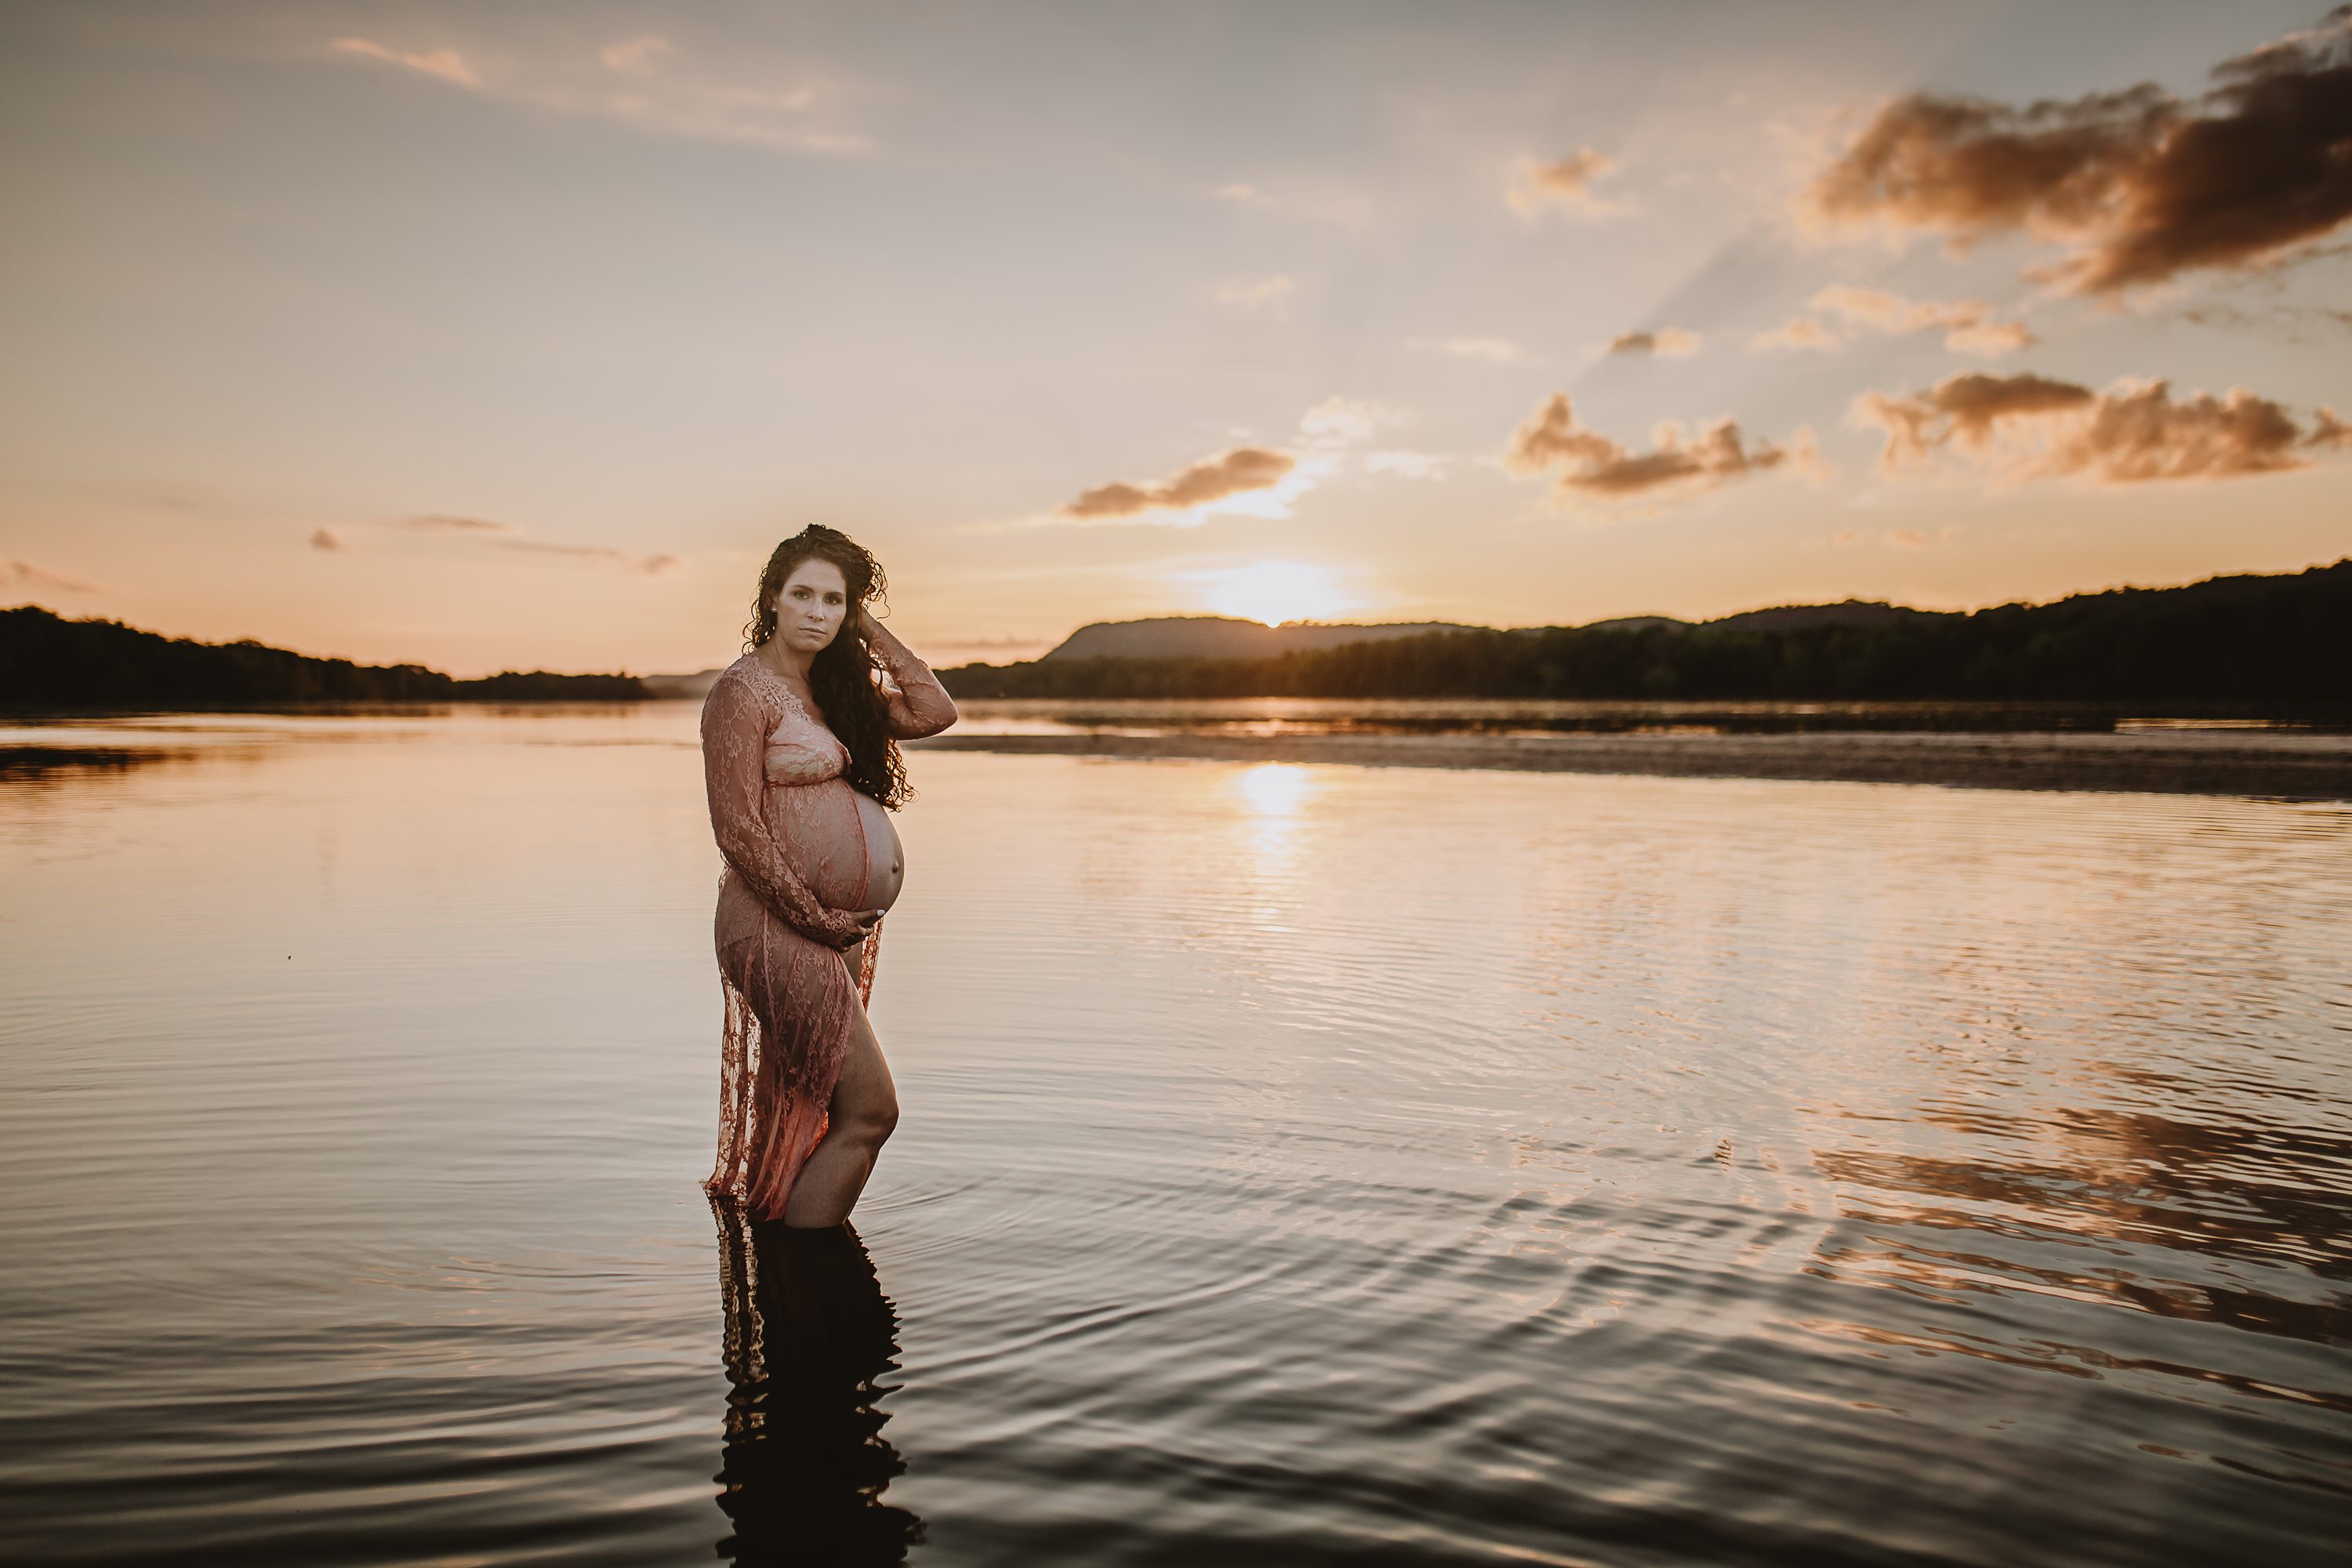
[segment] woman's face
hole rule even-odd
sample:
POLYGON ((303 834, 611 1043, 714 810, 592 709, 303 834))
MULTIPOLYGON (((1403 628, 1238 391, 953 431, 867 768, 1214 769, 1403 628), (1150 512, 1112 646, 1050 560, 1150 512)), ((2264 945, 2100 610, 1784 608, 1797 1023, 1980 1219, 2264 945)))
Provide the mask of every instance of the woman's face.
POLYGON ((836 564, 822 558, 813 557, 797 563, 772 601, 777 618, 775 634, 790 649, 812 655, 829 646, 840 630, 849 607, 845 579, 836 564))

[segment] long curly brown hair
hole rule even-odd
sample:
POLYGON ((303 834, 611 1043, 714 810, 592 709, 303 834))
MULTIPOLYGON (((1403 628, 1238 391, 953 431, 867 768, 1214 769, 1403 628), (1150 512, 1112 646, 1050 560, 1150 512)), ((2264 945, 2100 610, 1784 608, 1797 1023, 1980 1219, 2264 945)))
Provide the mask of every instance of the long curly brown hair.
POLYGON ((880 665, 859 625, 859 610, 873 599, 885 599, 887 580, 877 560, 846 535, 825 525, 813 524, 777 545, 763 569, 755 596, 752 619, 744 627, 747 649, 761 647, 773 637, 777 620, 773 601, 797 566, 813 558, 832 562, 842 573, 849 601, 839 633, 812 660, 807 679, 826 722, 850 752, 845 776, 851 784, 894 811, 914 796, 898 744, 888 732, 888 708, 877 679, 880 665))

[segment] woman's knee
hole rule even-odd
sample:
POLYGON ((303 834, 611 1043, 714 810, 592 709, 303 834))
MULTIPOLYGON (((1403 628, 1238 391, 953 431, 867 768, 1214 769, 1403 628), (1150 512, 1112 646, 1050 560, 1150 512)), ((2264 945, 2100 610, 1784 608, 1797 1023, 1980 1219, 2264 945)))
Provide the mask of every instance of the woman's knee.
POLYGON ((843 1134, 858 1142, 878 1146, 887 1140, 897 1126, 899 1117, 899 1109, 895 1097, 886 1095, 859 1102, 845 1109, 841 1120, 843 1134))

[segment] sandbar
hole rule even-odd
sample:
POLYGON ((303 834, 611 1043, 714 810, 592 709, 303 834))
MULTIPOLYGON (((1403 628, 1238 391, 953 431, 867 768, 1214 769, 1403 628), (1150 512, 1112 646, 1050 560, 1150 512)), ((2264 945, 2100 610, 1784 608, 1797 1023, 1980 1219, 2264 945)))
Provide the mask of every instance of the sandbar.
POLYGON ((1298 735, 1165 732, 947 733, 905 743, 908 749, 1150 759, 1157 758, 1907 784, 2034 790, 2079 790, 2352 800, 2352 735, 2333 732, 2179 730, 2122 733, 2012 732, 1810 732, 1763 734, 1612 733, 1459 734, 1310 733, 1298 735))

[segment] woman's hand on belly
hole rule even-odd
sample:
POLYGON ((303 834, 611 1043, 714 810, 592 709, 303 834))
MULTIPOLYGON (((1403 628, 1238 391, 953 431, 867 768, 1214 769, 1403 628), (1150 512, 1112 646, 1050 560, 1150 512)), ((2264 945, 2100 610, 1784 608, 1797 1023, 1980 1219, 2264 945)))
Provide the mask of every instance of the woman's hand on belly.
POLYGON ((843 918, 841 925, 844 933, 828 939, 809 938, 845 954, 857 948, 872 932, 875 926, 885 911, 878 909, 832 911, 843 918))

